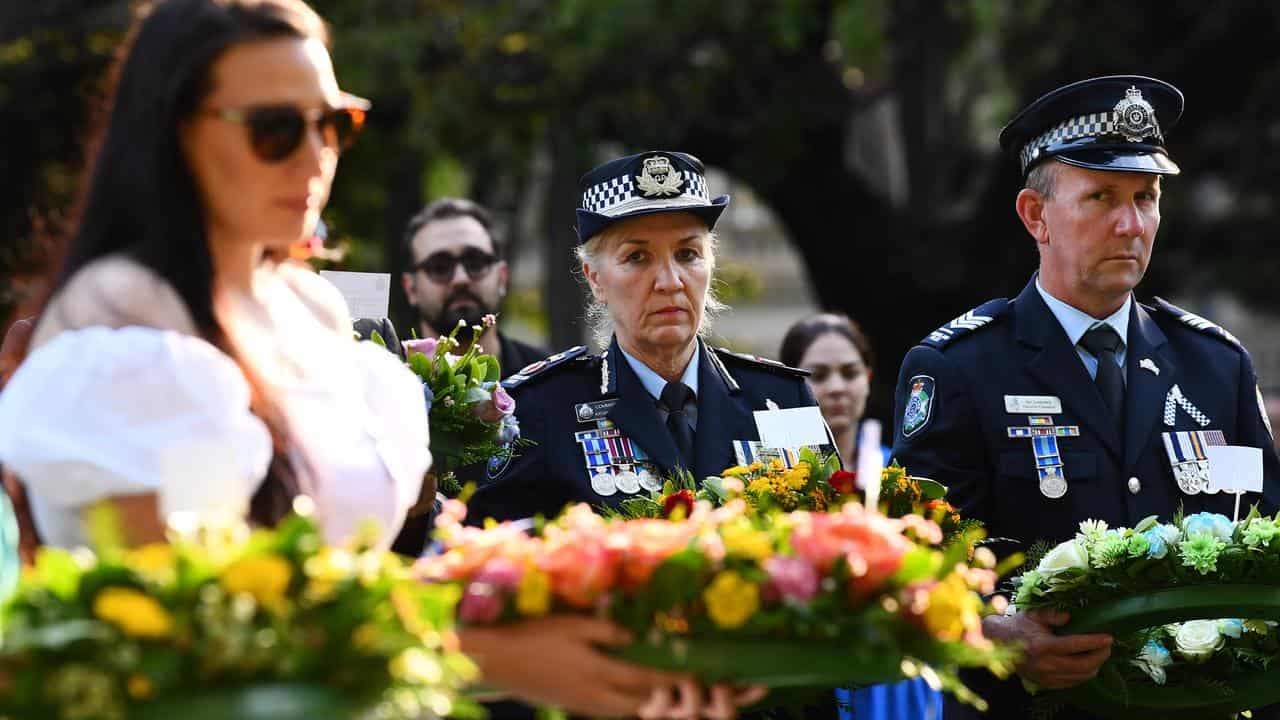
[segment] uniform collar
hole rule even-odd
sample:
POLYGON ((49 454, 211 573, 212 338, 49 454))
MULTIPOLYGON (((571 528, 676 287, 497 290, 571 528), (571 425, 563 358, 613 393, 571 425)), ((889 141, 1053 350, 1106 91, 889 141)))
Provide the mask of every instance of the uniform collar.
MULTIPOLYGON (((618 344, 619 350, 645 389, 655 400, 659 399, 667 381, 639 360, 630 354, 618 344)), ((698 381, 701 350, 701 341, 699 340, 694 352, 681 377, 681 381, 692 390, 695 400, 698 395, 698 381)))
POLYGON ((1110 325, 1124 342, 1128 345, 1128 330, 1132 300, 1132 292, 1128 295, 1122 307, 1106 318, 1097 319, 1057 298, 1043 288, 1037 275, 1034 281, 1036 289, 1053 315, 1065 331, 1072 346, 1077 345, 1085 333, 1100 323, 1110 325))

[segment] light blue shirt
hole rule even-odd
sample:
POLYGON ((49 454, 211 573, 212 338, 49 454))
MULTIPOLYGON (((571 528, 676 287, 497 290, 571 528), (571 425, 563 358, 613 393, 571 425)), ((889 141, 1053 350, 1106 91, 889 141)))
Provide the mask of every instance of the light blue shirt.
MULTIPOLYGON (((623 349, 618 345, 628 364, 635 373, 648 393, 654 398, 656 404, 667 381, 643 363, 623 349)), ((697 414, 698 376, 701 346, 699 342, 680 380, 692 390, 695 402, 687 406, 685 410, 690 426, 696 430, 697 414)), ((662 415, 662 419, 665 425, 667 413, 659 408, 662 415)))
POLYGON ((1041 285, 1037 276, 1036 289, 1064 330, 1085 366, 1091 378, 1096 378, 1098 360, 1078 343, 1084 334, 1096 326, 1102 324, 1110 325, 1118 334, 1123 342, 1115 355, 1123 375, 1127 379, 1125 360, 1127 349, 1127 332, 1132 302, 1132 293, 1127 297, 1122 307, 1106 318, 1099 320, 1049 294, 1041 285))

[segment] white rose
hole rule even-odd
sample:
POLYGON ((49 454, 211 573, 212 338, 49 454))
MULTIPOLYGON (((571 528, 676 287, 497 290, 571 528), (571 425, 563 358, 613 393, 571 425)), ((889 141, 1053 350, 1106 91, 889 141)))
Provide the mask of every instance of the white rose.
POLYGON ((1078 540, 1071 540, 1060 544, 1043 557, 1036 569, 1043 576, 1048 579, 1064 571, 1075 568, 1084 569, 1089 568, 1089 556, 1084 544, 1078 540))
POLYGON ((1216 652, 1223 647, 1225 641, 1220 632, 1217 620, 1194 620, 1180 624, 1174 635, 1176 652, 1190 662, 1204 662, 1216 652))

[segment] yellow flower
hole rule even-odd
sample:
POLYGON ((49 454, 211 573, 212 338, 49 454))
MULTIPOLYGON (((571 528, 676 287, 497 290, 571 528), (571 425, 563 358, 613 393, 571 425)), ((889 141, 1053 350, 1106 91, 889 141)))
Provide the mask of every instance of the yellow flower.
POLYGON ((786 472, 784 476, 786 486, 790 489, 795 490, 800 490, 807 484, 810 474, 810 470, 808 464, 802 462, 792 469, 786 472))
POLYGON ((536 568, 530 567, 526 571, 521 579, 517 589, 516 598, 516 608, 521 615, 534 617, 545 615, 550 609, 550 579, 546 573, 536 568))
POLYGON ((154 687, 149 678, 141 674, 134 674, 129 677, 127 683, 127 690, 130 696, 135 699, 148 699, 154 695, 154 687))
POLYGON ((145 579, 161 584, 166 584, 172 581, 175 575, 173 547, 166 543, 151 543, 126 552, 125 564, 145 579))
POLYGON ((781 459, 775 457, 770 459, 768 469, 768 473, 778 473, 785 470, 785 466, 781 459))
POLYGON ((739 478, 749 473, 750 471, 749 467, 739 466, 735 466, 725 469, 722 473, 722 477, 735 477, 739 478))
POLYGON ((981 622, 979 611, 981 602, 977 595, 971 591, 961 575, 953 573, 928 591, 928 604, 922 615, 925 626, 935 637, 944 640, 956 641, 963 638, 967 630, 981 622))
POLYGON ((751 481, 751 482, 748 486, 748 491, 756 494, 760 494, 772 492, 772 485, 770 481, 767 477, 762 477, 751 481))
POLYGON ((119 587, 107 587, 94 598, 93 609, 94 615, 117 626, 127 635, 140 638, 162 638, 171 634, 173 623, 171 616, 155 599, 135 589, 119 587))
POLYGON ((703 593, 709 617, 720 628, 731 629, 741 627, 759 610, 759 589, 755 584, 748 581, 735 571, 724 571, 717 575, 703 593))
POLYGON ((233 563, 222 572, 220 579, 222 585, 232 595, 247 594, 253 597, 260 605, 270 608, 279 608, 292 578, 292 568, 286 559, 276 554, 264 554, 243 558, 233 563))
POLYGON ((762 531, 754 529, 749 522, 738 522, 723 527, 721 531, 721 538, 727 553, 750 558, 758 561, 762 561, 773 555, 773 544, 768 534, 762 531))

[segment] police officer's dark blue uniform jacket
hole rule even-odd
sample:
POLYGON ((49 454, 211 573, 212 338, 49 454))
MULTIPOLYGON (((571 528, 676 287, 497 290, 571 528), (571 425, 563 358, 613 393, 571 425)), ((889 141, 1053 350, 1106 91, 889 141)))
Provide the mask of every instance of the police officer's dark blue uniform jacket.
MULTIPOLYGON (((1016 298, 989 301, 937 329, 906 355, 896 389, 893 456, 912 473, 933 478, 950 487, 948 497, 964 514, 985 522, 989 537, 1013 540, 994 546, 999 554, 1026 549, 1037 539, 1057 543, 1073 536, 1084 519, 1100 519, 1112 526, 1132 526, 1150 514, 1169 519, 1176 511, 1233 513, 1233 496, 1201 492, 1197 444, 1216 443, 1263 448, 1264 492, 1246 496, 1244 504, 1258 503, 1263 512, 1274 513, 1280 503, 1280 469, 1249 354, 1232 335, 1209 321, 1159 299, 1145 305, 1130 297, 1126 312, 1106 319, 1108 324, 1124 326, 1123 345, 1115 357, 1123 367, 1123 421, 1118 424, 1094 378, 1098 360, 1076 348, 1066 329, 1034 278, 1016 298)), ((1002 133, 1002 145, 1019 155, 1024 172, 1048 158, 1091 169, 1166 174, 1179 171, 1162 148, 1161 120, 1166 131, 1181 111, 1182 95, 1169 85, 1146 78, 1126 76, 1085 81, 1050 93, 1019 114, 1002 133)), ((965 681, 992 704, 987 716, 949 701, 944 714, 950 720, 972 717, 1028 718, 1030 699, 1016 679, 1001 682, 987 674, 965 674, 965 681)), ((1072 719, 1085 716, 1069 709, 1072 719)))
MULTIPOLYGON (((528 367, 503 382, 515 399, 522 437, 534 441, 509 462, 491 465, 469 505, 468 519, 478 522, 484 518, 515 519, 540 514, 554 516, 568 503, 584 502, 597 506, 613 506, 652 488, 679 465, 677 449, 655 398, 643 385, 614 340, 603 355, 591 355, 580 346, 528 367), (594 474, 611 474, 612 482, 592 484, 594 474), (618 483, 623 472, 634 473, 637 477, 618 483), (609 448, 588 458, 594 447, 609 448)), ((714 475, 735 464, 734 442, 759 439, 752 412, 774 406, 784 408, 816 405, 804 378, 807 373, 772 361, 709 347, 699 340, 693 474, 697 478, 714 475)))

